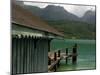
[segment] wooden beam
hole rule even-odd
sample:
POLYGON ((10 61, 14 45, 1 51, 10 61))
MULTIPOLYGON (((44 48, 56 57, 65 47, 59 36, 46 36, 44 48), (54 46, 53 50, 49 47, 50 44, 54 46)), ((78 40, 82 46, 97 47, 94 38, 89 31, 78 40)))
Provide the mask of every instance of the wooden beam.
MULTIPOLYGON (((66 56, 69 56, 68 55, 68 48, 66 48, 66 56)), ((68 64, 68 58, 66 57, 66 64, 68 64)))
POLYGON ((77 60, 77 44, 75 44, 73 48, 73 52, 72 55, 73 53, 72 58, 72 63, 75 64, 76 64, 77 60))

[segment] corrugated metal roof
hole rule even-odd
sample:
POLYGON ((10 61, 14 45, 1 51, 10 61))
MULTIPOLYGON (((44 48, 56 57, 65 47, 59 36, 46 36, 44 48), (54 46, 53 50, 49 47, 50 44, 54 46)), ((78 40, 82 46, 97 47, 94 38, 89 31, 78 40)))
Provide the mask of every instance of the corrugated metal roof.
POLYGON ((45 24, 47 23, 43 21, 38 17, 34 15, 30 12, 27 10, 26 10, 20 6, 15 3, 12 3, 12 22, 15 22, 22 26, 30 27, 31 28, 36 29, 47 32, 55 34, 61 36, 63 36, 63 34, 59 32, 55 29, 47 24, 45 24))

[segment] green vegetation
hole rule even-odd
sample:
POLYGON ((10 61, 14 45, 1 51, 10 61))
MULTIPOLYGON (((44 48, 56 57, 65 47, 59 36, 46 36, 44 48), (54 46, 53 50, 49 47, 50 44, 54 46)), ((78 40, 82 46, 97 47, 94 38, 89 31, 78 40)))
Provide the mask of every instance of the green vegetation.
POLYGON ((95 38, 96 29, 95 31, 96 27, 95 25, 82 22, 77 21, 73 21, 63 20, 64 21, 59 20, 57 21, 46 21, 47 23, 57 29, 61 32, 64 33, 65 37, 65 38, 74 39, 95 39, 95 38))

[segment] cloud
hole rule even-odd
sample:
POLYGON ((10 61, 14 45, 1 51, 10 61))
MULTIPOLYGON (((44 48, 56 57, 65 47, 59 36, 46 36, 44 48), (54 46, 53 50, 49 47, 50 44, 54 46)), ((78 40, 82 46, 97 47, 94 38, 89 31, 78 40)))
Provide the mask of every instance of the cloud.
POLYGON ((94 11, 95 10, 95 6, 91 6, 79 5, 63 5, 64 8, 68 11, 80 17, 84 15, 85 12, 89 10, 94 11))
POLYGON ((24 2, 25 5, 28 5, 37 6, 41 8, 45 8, 48 4, 44 3, 40 3, 32 2, 24 2))

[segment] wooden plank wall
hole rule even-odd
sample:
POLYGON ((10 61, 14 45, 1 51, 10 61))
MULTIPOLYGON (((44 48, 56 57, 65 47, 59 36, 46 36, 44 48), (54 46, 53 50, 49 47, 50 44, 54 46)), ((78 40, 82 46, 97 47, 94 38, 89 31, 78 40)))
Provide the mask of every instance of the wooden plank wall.
POLYGON ((49 49, 48 44, 48 39, 38 38, 36 38, 28 36, 29 37, 25 36, 21 36, 20 38, 17 36, 13 37, 12 38, 12 57, 11 55, 12 59, 12 64, 11 62, 12 66, 12 75, 19 74, 26 74, 31 73, 44 72, 48 72, 48 47, 49 49))

